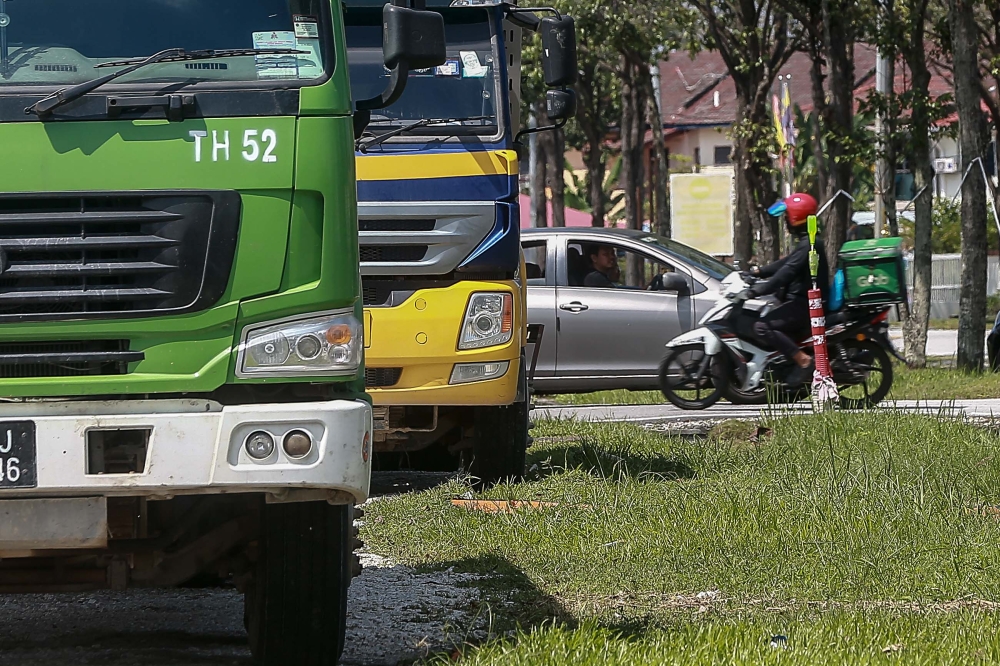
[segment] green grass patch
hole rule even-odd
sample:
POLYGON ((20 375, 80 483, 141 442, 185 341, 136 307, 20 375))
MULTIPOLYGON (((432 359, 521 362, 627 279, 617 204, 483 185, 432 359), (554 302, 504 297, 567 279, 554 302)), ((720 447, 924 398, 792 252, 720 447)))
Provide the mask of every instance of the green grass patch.
POLYGON ((516 639, 489 644, 481 648, 467 650, 460 662, 467 665, 544 666, 619 666, 677 664, 725 664, 730 666, 844 664, 955 664, 993 664, 1000 660, 1000 634, 996 631, 997 613, 971 610, 953 614, 870 612, 837 612, 811 617, 788 615, 736 620, 712 618, 682 621, 666 629, 656 628, 639 632, 610 630, 590 621, 579 627, 549 626, 518 634, 516 639))
MULTIPOLYGON (((915 370, 898 363, 894 365, 893 387, 888 400, 950 400, 990 398, 1000 398, 1000 372, 968 373, 954 368, 928 368, 915 370)), ((551 396, 559 405, 584 405, 663 404, 667 402, 660 391, 608 390, 595 392, 574 394, 559 394, 551 396)))
POLYGON ((527 482, 499 486, 476 497, 554 502, 556 507, 492 514, 452 507, 449 500, 469 490, 458 481, 428 491, 385 499, 371 505, 363 537, 372 550, 404 564, 492 574, 484 586, 498 628, 522 627, 528 633, 466 652, 468 663, 766 663, 871 662, 902 656, 909 663, 974 663, 998 657, 994 611, 968 601, 1000 599, 1000 522, 993 507, 1000 502, 1000 439, 992 432, 961 423, 895 413, 834 414, 774 419, 766 427, 726 426, 699 440, 669 437, 627 424, 542 422, 536 427, 527 482), (772 632, 789 636, 789 650, 769 647, 772 632), (880 648, 900 642, 907 646, 899 655, 883 654, 880 648), (933 659, 921 662, 920 652, 936 645, 933 659), (550 620, 557 626, 533 630, 550 620), (983 648, 984 660, 970 656, 983 648))

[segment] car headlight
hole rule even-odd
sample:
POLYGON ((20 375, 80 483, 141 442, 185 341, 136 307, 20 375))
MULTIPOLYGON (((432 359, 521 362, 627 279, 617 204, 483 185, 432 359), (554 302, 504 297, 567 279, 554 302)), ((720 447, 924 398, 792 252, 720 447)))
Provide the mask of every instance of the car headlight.
POLYGON ((313 315, 246 327, 243 331, 242 342, 239 352, 239 370, 237 374, 241 376, 263 376, 350 375, 356 373, 361 363, 363 344, 363 330, 359 321, 351 313, 329 313, 324 315, 313 315))
POLYGON ((513 329, 512 312, 512 296, 508 293, 475 293, 470 298, 465 315, 458 344, 458 350, 475 349, 504 344, 510 341, 513 329))

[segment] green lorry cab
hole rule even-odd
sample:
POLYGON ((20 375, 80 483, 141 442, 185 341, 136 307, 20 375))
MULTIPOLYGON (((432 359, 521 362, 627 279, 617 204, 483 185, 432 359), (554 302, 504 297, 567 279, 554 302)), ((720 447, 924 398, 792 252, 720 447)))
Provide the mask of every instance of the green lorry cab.
MULTIPOLYGON (((0 587, 28 591, 175 585, 206 576, 233 580, 246 593, 245 619, 254 656, 264 664, 335 664, 343 647, 347 588, 354 567, 353 505, 366 500, 370 481, 372 418, 364 383, 354 152, 356 105, 351 99, 341 4, 330 0, 138 0, 132 1, 0 0, 0 472, 0 587)), ((385 8, 386 66, 399 75, 369 109, 397 98, 409 66, 432 66, 444 60, 441 18, 397 3, 385 8)))

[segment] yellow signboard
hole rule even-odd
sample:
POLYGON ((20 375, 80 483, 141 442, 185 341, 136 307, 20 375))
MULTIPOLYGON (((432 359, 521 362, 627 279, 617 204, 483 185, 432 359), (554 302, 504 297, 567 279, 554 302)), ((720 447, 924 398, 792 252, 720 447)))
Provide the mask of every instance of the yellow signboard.
POLYGON ((732 255, 734 251, 733 226, 734 220, 733 209, 734 186, 732 172, 717 173, 671 174, 670 181, 671 223, 673 239, 713 255, 732 255))

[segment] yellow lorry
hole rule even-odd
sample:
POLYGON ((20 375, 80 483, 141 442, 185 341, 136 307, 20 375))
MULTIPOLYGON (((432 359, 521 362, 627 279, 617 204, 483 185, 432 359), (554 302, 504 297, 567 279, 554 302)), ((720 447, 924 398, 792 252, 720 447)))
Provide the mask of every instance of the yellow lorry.
MULTIPOLYGON (((521 30, 538 30, 547 46, 543 64, 550 89, 545 99, 554 121, 564 122, 573 111, 572 83, 576 72, 573 20, 552 10, 519 10, 515 5, 481 0, 459 0, 441 3, 430 1, 426 9, 442 13, 445 25, 447 53, 444 65, 410 72, 404 94, 392 106, 372 115, 366 132, 358 137, 356 154, 360 252, 366 337, 366 384, 375 406, 375 449, 381 460, 414 468, 437 468, 458 458, 477 477, 487 483, 523 474, 529 427, 528 381, 525 354, 527 328, 523 263, 519 239, 517 131, 519 127, 521 30)), ((380 13, 378 2, 351 0, 344 8, 350 71, 354 98, 366 98, 385 86, 380 13)))

